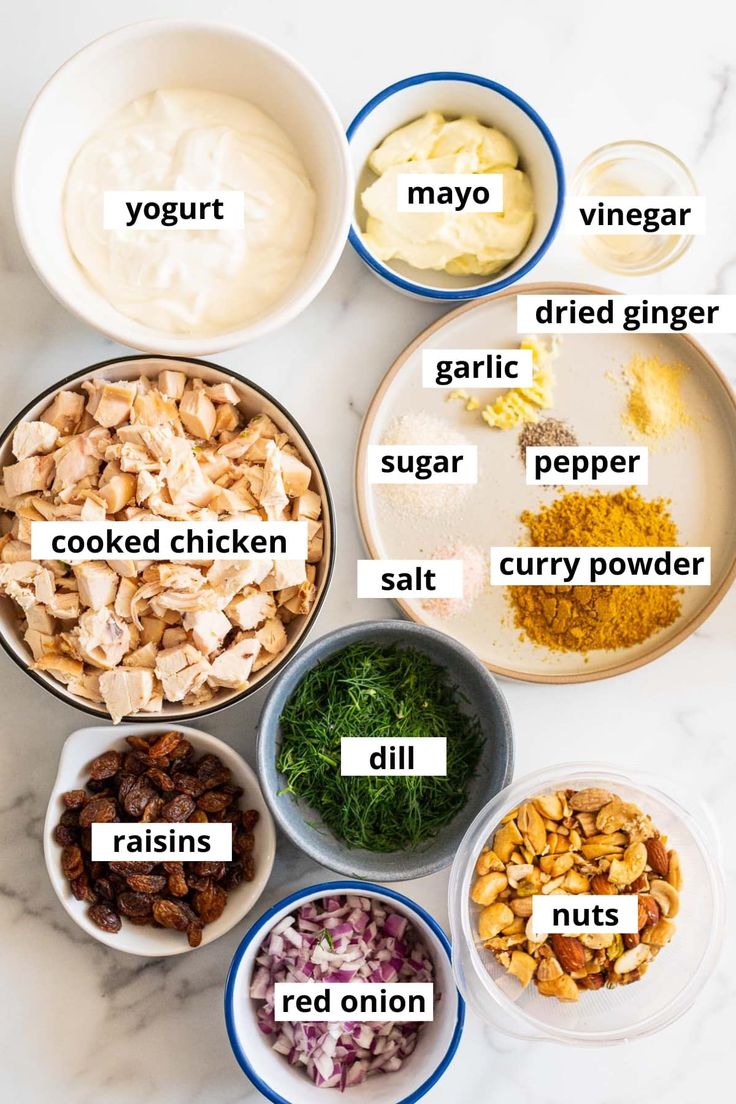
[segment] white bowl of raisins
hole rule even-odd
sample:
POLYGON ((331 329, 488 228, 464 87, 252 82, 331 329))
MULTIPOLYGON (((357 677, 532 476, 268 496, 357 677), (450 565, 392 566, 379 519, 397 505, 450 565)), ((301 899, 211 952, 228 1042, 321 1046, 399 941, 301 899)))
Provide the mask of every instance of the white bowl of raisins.
POLYGON ((127 726, 120 734, 105 726, 80 729, 69 736, 63 747, 44 826, 44 855, 52 885, 67 914, 89 935, 110 947, 139 956, 160 957, 178 954, 212 942, 238 924, 258 901, 271 873, 275 852, 275 829, 255 773, 233 749, 217 738, 191 727, 141 723, 127 726), (184 862, 94 862, 91 857, 91 824, 98 822, 139 822, 154 824, 198 823, 229 822, 233 827, 233 849, 231 862, 190 861, 184 862))

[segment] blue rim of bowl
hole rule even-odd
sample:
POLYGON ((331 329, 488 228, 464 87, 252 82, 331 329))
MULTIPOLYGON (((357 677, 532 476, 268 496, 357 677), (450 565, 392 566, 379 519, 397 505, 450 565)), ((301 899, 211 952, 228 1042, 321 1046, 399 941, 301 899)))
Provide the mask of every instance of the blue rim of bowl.
POLYGON ((506 277, 478 287, 454 289, 434 289, 403 278, 376 258, 365 246, 357 232, 352 217, 348 238, 352 246, 364 262, 378 275, 399 288, 428 299, 453 302, 464 301, 485 297, 512 285, 527 275, 539 262, 550 247, 557 233, 562 216, 565 198, 565 176, 562 158, 558 145, 546 123, 532 106, 516 93, 503 84, 478 75, 459 71, 431 71, 403 79, 388 86, 378 93, 359 110, 347 128, 346 135, 349 142, 364 119, 382 102, 403 89, 432 81, 453 80, 479 85, 491 89, 508 99, 526 113, 539 129, 551 153, 555 166, 558 192, 556 208, 549 230, 536 252, 519 270, 506 277))
MULTIPOLYGON (((420 916, 437 938, 452 964, 452 953, 449 939, 435 918, 420 905, 402 894, 375 883, 352 880, 341 880, 316 884, 297 891, 282 899, 265 912, 251 927, 235 951, 227 976, 224 999, 226 1028, 233 1053, 242 1070, 257 1089, 274 1104, 293 1104, 273 1090, 255 1071, 244 1053, 235 1026, 233 1009, 235 984, 242 960, 248 948, 278 912, 300 900, 312 899, 326 893, 355 891, 357 895, 366 890, 399 903, 407 910, 420 916)), ((465 1001, 456 986, 457 1012, 455 1028, 446 1053, 431 1075, 415 1090, 395 1104, 413 1104, 426 1094, 441 1078, 455 1055, 462 1035, 465 1019, 465 1001)))

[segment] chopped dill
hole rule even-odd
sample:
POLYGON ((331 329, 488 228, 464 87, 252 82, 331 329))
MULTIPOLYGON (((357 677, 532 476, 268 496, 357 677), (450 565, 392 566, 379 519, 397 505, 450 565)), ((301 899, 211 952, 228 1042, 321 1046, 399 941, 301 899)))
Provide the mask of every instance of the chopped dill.
POLYGON ((406 850, 432 838, 466 805, 468 783, 479 760, 483 737, 478 719, 464 710, 465 698, 449 680, 448 673, 419 651, 365 642, 354 644, 322 662, 306 675, 287 703, 280 720, 281 740, 276 763, 287 784, 282 789, 317 812, 326 826, 348 846, 378 852, 406 850), (342 737, 381 737, 393 741, 411 737, 447 737, 447 776, 342 777, 340 773, 340 742, 342 737))

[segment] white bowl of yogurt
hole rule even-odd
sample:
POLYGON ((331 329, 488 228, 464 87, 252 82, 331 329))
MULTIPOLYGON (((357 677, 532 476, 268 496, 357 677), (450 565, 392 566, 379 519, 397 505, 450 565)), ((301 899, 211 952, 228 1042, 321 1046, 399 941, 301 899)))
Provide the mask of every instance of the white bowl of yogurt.
POLYGON ((269 43, 236 27, 182 20, 159 20, 126 26, 95 41, 68 60, 41 90, 23 126, 15 167, 14 206, 20 236, 31 263, 50 291, 73 313, 112 339, 145 352, 190 355, 215 353, 269 333, 298 315, 323 287, 337 263, 347 237, 353 188, 347 143, 340 122, 322 90, 294 60, 269 43), (176 224, 144 216, 145 206, 132 224, 135 206, 124 206, 126 221, 116 229, 104 226, 105 194, 134 193, 174 193, 181 200, 176 224), (198 195, 243 196, 241 226, 212 221, 217 208, 208 208, 212 228, 187 225, 187 202, 198 195))

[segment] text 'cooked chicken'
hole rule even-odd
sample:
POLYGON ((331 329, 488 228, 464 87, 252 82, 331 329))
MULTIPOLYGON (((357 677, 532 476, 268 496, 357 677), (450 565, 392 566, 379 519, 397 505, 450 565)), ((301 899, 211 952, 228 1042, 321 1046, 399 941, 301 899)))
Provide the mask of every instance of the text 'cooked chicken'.
POLYGON ((286 625, 310 612, 316 597, 316 566, 323 553, 322 499, 310 486, 312 473, 287 435, 264 412, 245 420, 236 388, 229 382, 209 383, 168 368, 155 377, 115 382, 92 378, 75 390, 61 390, 38 420, 18 424, 11 446, 17 462, 4 467, 0 493, 4 534, 0 539, 0 591, 16 602, 35 669, 49 673, 82 699, 104 704, 115 722, 129 714, 160 711, 165 700, 197 708, 221 690, 244 690, 252 674, 274 661, 288 645, 286 625), (307 521, 309 538, 307 561, 273 560, 154 562, 141 559, 66 564, 58 560, 31 561, 31 528, 33 521, 90 521, 307 521))

